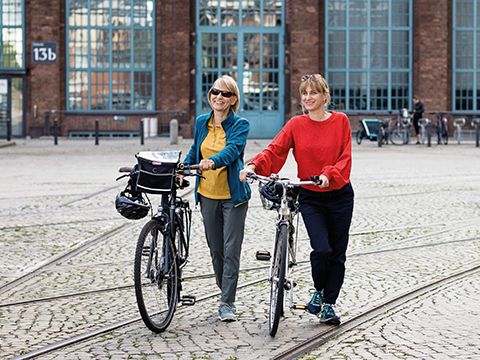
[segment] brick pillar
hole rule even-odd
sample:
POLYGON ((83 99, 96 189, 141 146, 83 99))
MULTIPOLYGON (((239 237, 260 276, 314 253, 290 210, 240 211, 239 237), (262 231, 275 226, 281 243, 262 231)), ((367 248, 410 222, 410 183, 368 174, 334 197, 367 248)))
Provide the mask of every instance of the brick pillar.
MULTIPOLYGON (((308 0, 300 2, 291 0, 287 2, 287 9, 286 16, 287 26, 286 30, 289 35, 289 40, 286 45, 287 59, 289 60, 286 65, 290 80, 291 81, 285 85, 290 87, 286 90, 286 94, 290 93, 290 113, 301 111, 299 101, 298 88, 300 81, 300 77, 305 74, 319 73, 323 74, 324 68, 324 47, 323 30, 324 22, 323 1, 317 0, 308 0)), ((286 113, 287 117, 291 114, 286 113)))
POLYGON ((26 66, 28 70, 27 83, 27 98, 26 117, 27 133, 33 137, 42 135, 45 111, 54 109, 61 110, 65 108, 65 65, 65 47, 64 42, 65 14, 64 10, 65 2, 58 0, 35 0, 37 1, 26 1, 26 12, 27 16, 26 29, 26 66), (32 62, 32 42, 56 42, 57 58, 55 64, 38 64, 32 62), (36 104, 38 117, 34 118, 34 114, 33 109, 36 104))
POLYGON ((451 14, 448 0, 415 0, 413 6, 414 21, 413 36, 413 91, 412 95, 418 95, 422 100, 425 106, 426 112, 437 111, 451 110, 450 101, 451 57, 451 39, 450 35, 451 23, 451 14))

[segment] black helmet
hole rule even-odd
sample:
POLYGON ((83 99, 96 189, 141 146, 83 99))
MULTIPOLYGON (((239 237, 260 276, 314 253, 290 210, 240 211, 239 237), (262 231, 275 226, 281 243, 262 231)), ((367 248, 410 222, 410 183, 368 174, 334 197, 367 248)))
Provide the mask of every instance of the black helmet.
POLYGON ((283 187, 281 184, 271 181, 262 186, 259 190, 260 194, 265 198, 270 201, 276 204, 280 204, 281 203, 281 199, 283 192, 283 187))
POLYGON ((118 194, 115 201, 115 206, 118 212, 124 217, 128 219, 140 219, 148 215, 150 209, 150 205, 146 202, 141 193, 133 192, 127 189, 118 194))

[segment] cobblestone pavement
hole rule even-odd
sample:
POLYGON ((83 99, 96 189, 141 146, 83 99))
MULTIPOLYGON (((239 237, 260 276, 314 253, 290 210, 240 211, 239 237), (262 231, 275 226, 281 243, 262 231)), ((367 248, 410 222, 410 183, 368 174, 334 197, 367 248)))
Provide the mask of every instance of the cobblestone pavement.
MULTIPOLYGON (((125 185, 125 181, 115 182, 117 167, 134 164, 134 154, 141 150, 189 149, 190 140, 182 140, 179 145, 168 145, 168 139, 148 139, 142 148, 136 140, 104 140, 96 147, 91 140, 61 140, 56 148, 50 140, 17 141, 15 146, 0 148, 0 162, 4 170, 0 176, 0 250, 3 255, 0 267, 0 287, 74 248, 91 241, 92 245, 70 258, 57 260, 9 290, 0 292, 0 358, 10 358, 80 334, 138 316, 133 287, 133 257, 136 239, 144 221, 127 221, 116 213, 113 204, 116 193, 125 185)), ((471 144, 426 147, 412 146, 379 148, 369 142, 354 146, 352 180, 356 195, 345 281, 337 306, 344 320, 409 290, 480 264, 480 151, 471 144)), ((180 307, 167 331, 158 335, 152 333, 139 321, 43 356, 47 359, 143 359, 269 359, 317 332, 327 329, 316 317, 287 309, 274 339, 268 335, 268 283, 264 281, 239 288, 237 299, 238 322, 225 324, 217 321, 217 296, 200 301, 194 307, 180 307)), ((306 359, 321 358, 473 358, 480 353, 480 303, 478 299, 480 276, 477 272, 405 303, 340 336, 307 355, 306 359)), ((262 209, 257 193, 254 189, 248 215, 242 257, 240 284, 267 277, 268 263, 255 261, 255 250, 271 247, 276 214, 262 209)), ((190 262, 185 268, 184 291, 200 298, 216 293, 215 286, 198 209, 194 208, 190 262)), ((298 257, 300 265, 293 274, 298 284, 295 295, 300 303, 308 301, 311 283, 308 259, 310 250, 305 229, 300 220, 298 257)), ((247 158, 262 149, 269 141, 258 140, 247 143, 247 158)), ((281 173, 295 177, 294 163, 290 158, 281 173)))

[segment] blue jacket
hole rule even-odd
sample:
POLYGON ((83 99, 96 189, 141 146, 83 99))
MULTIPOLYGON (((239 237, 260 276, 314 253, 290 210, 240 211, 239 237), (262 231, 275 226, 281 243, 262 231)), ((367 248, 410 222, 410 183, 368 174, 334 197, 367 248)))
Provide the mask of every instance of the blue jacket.
MULTIPOLYGON (((226 147, 210 158, 215 164, 216 168, 227 166, 227 179, 231 195, 231 200, 234 206, 239 205, 249 200, 251 196, 251 190, 249 185, 245 182, 240 182, 239 177, 239 173, 244 167, 243 157, 250 125, 247 120, 238 116, 231 110, 226 119, 221 123, 226 135, 226 147)), ((213 111, 207 114, 203 114, 198 116, 195 121, 194 132, 194 141, 184 161, 185 164, 198 164, 202 158, 200 147, 208 132, 207 124, 213 113, 213 111)), ((195 187, 195 199, 198 204, 198 191, 199 179, 197 176, 195 187)))

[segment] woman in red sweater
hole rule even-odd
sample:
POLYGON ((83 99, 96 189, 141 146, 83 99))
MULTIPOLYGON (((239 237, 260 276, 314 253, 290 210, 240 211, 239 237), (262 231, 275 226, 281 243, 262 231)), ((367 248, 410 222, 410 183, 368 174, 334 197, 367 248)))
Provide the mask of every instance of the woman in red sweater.
POLYGON ((354 194, 350 181, 352 140, 349 120, 345 114, 325 110, 330 101, 330 94, 327 82, 319 73, 302 77, 299 89, 303 109, 305 114, 291 118, 272 141, 268 147, 254 157, 240 173, 240 181, 246 181, 246 174, 255 172, 261 175, 268 176, 281 170, 291 148, 297 164, 298 178, 302 180, 309 180, 317 174, 322 182, 320 186, 310 185, 301 187, 299 191, 300 210, 309 236, 312 249, 310 256, 312 274, 315 290, 307 308, 310 313, 320 316, 320 321, 328 324, 339 325, 341 320, 335 313, 334 307, 344 280, 346 253, 354 202, 354 194))

